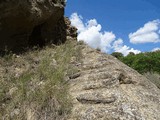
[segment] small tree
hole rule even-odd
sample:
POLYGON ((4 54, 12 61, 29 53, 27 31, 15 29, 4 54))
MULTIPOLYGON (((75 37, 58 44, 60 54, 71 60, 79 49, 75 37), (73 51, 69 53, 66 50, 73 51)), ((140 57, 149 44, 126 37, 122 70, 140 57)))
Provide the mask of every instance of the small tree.
POLYGON ((134 55, 136 54, 133 52, 129 52, 128 56, 129 55, 135 56, 134 55))
POLYGON ((120 59, 124 57, 122 53, 118 52, 112 52, 114 53, 110 54, 118 59, 120 59))

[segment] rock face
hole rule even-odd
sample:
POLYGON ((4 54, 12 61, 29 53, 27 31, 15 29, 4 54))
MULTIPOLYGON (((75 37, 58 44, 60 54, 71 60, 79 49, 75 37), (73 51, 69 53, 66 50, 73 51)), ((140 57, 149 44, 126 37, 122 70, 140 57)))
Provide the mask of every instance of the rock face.
POLYGON ((47 42, 54 42, 52 43, 64 42, 66 38, 66 30, 64 29, 65 25, 65 21, 63 16, 64 14, 65 0, 1 0, 0 3, 0 49, 1 51, 5 49, 10 50, 22 50, 20 49, 29 45, 34 45, 38 44, 40 46, 47 42))
POLYGON ((109 55, 103 54, 86 46, 87 45, 82 45, 82 54, 80 57, 82 58, 80 63, 72 63, 79 68, 81 72, 75 73, 74 77, 70 77, 70 93, 73 99, 73 107, 71 116, 69 120, 160 120, 160 90, 156 86, 143 76, 134 70, 125 65, 115 58, 109 55))

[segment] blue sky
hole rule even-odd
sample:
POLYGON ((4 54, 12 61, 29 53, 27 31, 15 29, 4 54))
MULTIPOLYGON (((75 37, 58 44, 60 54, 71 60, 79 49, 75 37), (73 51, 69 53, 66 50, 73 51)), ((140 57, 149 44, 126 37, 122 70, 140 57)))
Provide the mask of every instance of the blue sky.
POLYGON ((128 52, 133 52, 137 53, 146 51, 150 51, 156 48, 160 48, 160 0, 67 0, 67 6, 65 11, 65 15, 69 17, 74 25, 77 27, 81 26, 84 30, 79 31, 79 39, 85 39, 84 41, 89 44, 92 48, 100 47, 102 51, 110 53, 114 51, 121 52, 127 55, 128 52), (91 32, 93 36, 89 35, 91 32))

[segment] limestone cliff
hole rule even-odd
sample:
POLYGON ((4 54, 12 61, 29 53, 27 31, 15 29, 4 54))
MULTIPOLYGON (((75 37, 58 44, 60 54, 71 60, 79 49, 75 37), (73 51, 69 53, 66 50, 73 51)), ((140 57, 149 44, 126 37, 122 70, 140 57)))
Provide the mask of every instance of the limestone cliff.
POLYGON ((71 77, 70 84, 70 93, 73 98, 73 105, 72 114, 69 120, 160 120, 160 90, 156 86, 143 76, 134 70, 124 64, 115 58, 109 55, 101 53, 98 51, 92 49, 85 45, 82 45, 82 61, 78 63, 72 63, 80 69, 80 71, 71 77))

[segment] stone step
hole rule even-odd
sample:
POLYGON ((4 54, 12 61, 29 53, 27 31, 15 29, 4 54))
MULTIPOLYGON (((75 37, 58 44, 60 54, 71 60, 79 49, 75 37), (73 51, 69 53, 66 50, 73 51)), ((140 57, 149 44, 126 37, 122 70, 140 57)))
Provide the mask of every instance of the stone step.
POLYGON ((88 74, 88 79, 93 81, 94 80, 101 79, 105 79, 112 78, 112 75, 110 74, 106 71, 96 71, 98 72, 94 72, 90 74, 88 74))
POLYGON ((109 78, 107 79, 102 79, 95 81, 86 81, 84 84, 82 89, 86 90, 95 89, 107 88, 108 89, 119 85, 119 80, 115 78, 109 78))
POLYGON ((91 63, 86 63, 82 65, 82 68, 84 70, 100 69, 100 68, 103 68, 111 64, 110 62, 106 62, 107 63, 93 62, 93 63, 91 62, 91 63), (94 64, 93 64, 94 63, 94 64))
POLYGON ((105 96, 102 94, 94 92, 95 93, 89 93, 81 94, 75 98, 81 103, 84 104, 109 104, 115 102, 117 98, 116 97, 116 96, 112 94, 112 95, 105 96))

